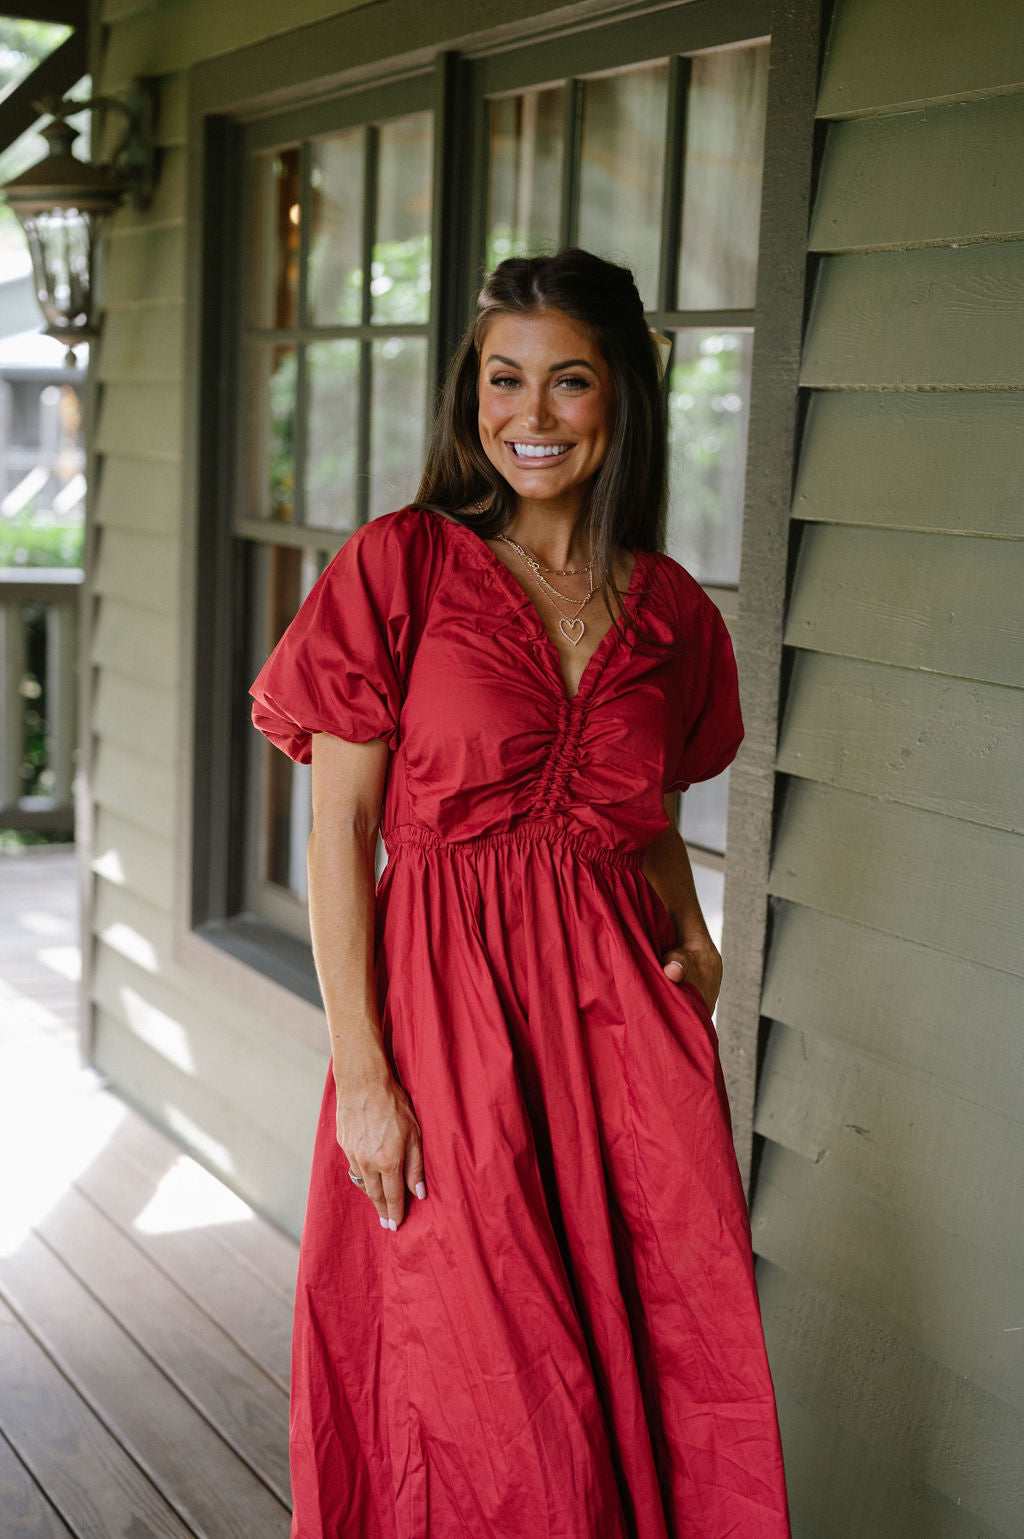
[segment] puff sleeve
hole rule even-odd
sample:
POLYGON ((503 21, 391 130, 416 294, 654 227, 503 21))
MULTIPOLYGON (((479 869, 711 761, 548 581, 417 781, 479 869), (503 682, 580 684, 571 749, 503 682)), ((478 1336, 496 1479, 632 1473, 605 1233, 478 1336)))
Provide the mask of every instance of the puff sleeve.
POLYGON ((408 673, 440 560, 435 523, 425 511, 409 509, 385 516, 357 529, 321 574, 251 686, 253 725, 297 763, 311 762, 311 735, 323 732, 354 743, 383 738, 391 749, 398 744, 400 714, 408 673))
POLYGON ((693 583, 698 601, 687 617, 686 632, 682 651, 685 666, 690 682, 685 734, 682 749, 666 791, 686 791, 691 783, 713 778, 723 771, 734 759, 744 735, 735 658, 730 635, 717 606, 693 583))

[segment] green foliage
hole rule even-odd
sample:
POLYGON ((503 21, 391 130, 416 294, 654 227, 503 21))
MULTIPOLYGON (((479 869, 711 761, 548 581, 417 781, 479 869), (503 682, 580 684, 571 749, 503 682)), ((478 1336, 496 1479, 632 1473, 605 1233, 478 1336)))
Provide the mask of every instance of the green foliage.
POLYGON ((0 516, 0 568, 13 566, 74 568, 81 565, 84 533, 81 523, 55 524, 41 525, 35 522, 35 504, 31 502, 11 519, 0 516))

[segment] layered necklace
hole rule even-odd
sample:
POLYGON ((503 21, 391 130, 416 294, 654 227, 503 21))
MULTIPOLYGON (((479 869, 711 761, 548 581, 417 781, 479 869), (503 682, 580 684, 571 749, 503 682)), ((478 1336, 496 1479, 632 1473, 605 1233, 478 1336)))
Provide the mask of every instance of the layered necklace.
POLYGON ((553 569, 543 566, 539 559, 520 544, 503 533, 497 537, 512 547, 541 586, 559 613, 559 630, 572 645, 578 645, 585 632, 585 624, 580 614, 595 592, 593 569, 593 558, 584 566, 561 569, 553 569), (585 574, 589 575, 589 590, 583 599, 578 600, 566 595, 552 585, 544 574, 563 576, 585 574), (566 614, 560 604, 567 604, 575 613, 566 614))

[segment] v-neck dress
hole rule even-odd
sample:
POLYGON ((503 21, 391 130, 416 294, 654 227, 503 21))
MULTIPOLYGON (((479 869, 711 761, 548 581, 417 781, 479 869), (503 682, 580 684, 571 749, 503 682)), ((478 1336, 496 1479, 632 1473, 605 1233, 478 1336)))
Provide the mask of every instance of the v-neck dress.
POLYGON ((375 964, 383 1046, 421 1124, 427 1199, 408 1198, 404 1223, 385 1232, 336 1141, 334 1076, 328 1071, 315 1146, 295 1305, 291 1422, 294 1539, 776 1539, 789 1535, 774 1397, 759 1317, 748 1222, 712 1019, 696 987, 667 979, 659 955, 676 940, 669 914, 640 868, 644 848, 667 826, 662 793, 721 772, 742 738, 732 647, 717 608, 670 557, 639 550, 625 602, 633 623, 606 633, 569 699, 556 651, 529 596, 474 530, 429 510, 408 507, 359 528, 324 571, 253 685, 255 726, 296 761, 308 762, 314 732, 359 742, 382 737, 390 749, 381 832, 388 859, 376 889, 375 964))

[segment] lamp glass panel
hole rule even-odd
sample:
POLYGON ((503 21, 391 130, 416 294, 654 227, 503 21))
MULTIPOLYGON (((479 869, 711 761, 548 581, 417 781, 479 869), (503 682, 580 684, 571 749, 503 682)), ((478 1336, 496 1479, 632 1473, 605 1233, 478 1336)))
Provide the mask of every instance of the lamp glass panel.
POLYGON ((431 253, 432 113, 421 112, 383 123, 378 130, 377 218, 371 269, 371 317, 374 322, 387 324, 424 323, 429 318, 431 253))
POLYGON ((752 308, 755 302, 769 47, 764 43, 693 56, 687 101, 678 302, 679 309, 752 308))

